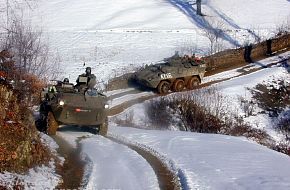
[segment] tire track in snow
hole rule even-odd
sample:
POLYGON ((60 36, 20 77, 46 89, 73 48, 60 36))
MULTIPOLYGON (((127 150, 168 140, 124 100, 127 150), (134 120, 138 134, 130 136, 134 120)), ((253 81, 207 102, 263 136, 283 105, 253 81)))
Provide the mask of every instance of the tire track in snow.
POLYGON ((164 162, 166 161, 165 157, 164 157, 162 162, 161 155, 157 156, 150 151, 142 145, 135 144, 125 140, 121 140, 121 139, 116 137, 113 135, 108 135, 107 138, 116 143, 124 145, 138 153, 140 155, 150 164, 154 171, 157 177, 160 189, 163 190, 178 190, 185 189, 181 187, 179 175, 180 175, 180 171, 176 171, 176 170, 174 166, 171 161, 170 164, 164 162))

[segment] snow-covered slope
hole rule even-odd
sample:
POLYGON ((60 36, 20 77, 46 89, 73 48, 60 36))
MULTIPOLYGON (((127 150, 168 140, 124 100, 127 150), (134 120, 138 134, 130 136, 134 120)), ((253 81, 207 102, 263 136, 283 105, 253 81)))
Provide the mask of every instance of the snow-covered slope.
MULTIPOLYGON (((41 19, 48 30, 53 31, 59 30, 63 31, 80 30, 112 30, 116 29, 145 30, 173 30, 192 29, 203 26, 203 22, 207 17, 202 18, 195 15, 196 7, 193 0, 121 0, 117 1, 113 0, 87 0, 83 2, 76 0, 54 0, 48 1, 42 0, 39 4, 38 16, 41 15, 41 19)), ((215 17, 223 20, 226 26, 236 29, 249 28, 272 28, 274 22, 274 26, 283 23, 289 14, 290 4, 285 0, 221 0, 217 1, 207 0, 203 2, 202 10, 204 14, 209 17, 215 17)))
POLYGON ((121 139, 123 138, 128 139, 133 143, 138 143, 151 148, 149 149, 156 151, 174 163, 184 188, 185 189, 198 189, 202 190, 209 189, 217 190, 224 189, 248 189, 250 190, 263 189, 274 190, 272 189, 286 190, 290 188, 290 183, 288 179, 290 175, 290 166, 289 157, 242 138, 210 134, 201 134, 185 132, 145 130, 123 127, 111 127, 110 131, 121 139))
POLYGON ((122 74, 126 71, 132 71, 136 67, 146 64, 159 61, 174 54, 175 50, 185 53, 193 49, 196 53, 205 54, 208 50, 209 40, 202 35, 202 28, 207 27, 221 27, 225 30, 223 48, 236 47, 254 39, 258 36, 263 37, 271 36, 278 26, 286 22, 289 18, 290 2, 285 0, 221 0, 217 1, 203 0, 202 11, 207 16, 201 17, 197 16, 195 12, 196 6, 193 0, 121 0, 117 1, 109 0, 87 0, 82 2, 75 0, 41 0, 33 11, 27 11, 30 19, 37 25, 42 26, 49 39, 51 51, 59 56, 62 67, 62 77, 68 76, 73 82, 79 73, 83 72, 83 63, 86 62, 86 66, 91 66, 100 79, 106 81, 113 76, 122 74))
POLYGON ((52 0, 54 1, 41 1, 39 10, 46 25, 49 30, 63 30, 67 31, 74 30, 100 30, 123 29, 127 29, 152 30, 192 28, 191 22, 186 17, 183 13, 179 12, 176 8, 166 1, 162 0, 149 0, 145 1, 141 0, 122 0, 118 1, 112 0, 87 0, 83 2, 75 0, 65 0, 59 1, 52 0))

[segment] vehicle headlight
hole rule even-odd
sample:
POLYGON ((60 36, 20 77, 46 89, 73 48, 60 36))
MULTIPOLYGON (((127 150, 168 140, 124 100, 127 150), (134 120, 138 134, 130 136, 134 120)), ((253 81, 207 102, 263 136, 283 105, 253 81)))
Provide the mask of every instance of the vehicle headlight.
POLYGON ((104 106, 105 109, 108 109, 109 107, 108 103, 107 105, 106 103, 104 106))
POLYGON ((62 100, 60 100, 59 103, 60 106, 62 106, 66 103, 62 100))

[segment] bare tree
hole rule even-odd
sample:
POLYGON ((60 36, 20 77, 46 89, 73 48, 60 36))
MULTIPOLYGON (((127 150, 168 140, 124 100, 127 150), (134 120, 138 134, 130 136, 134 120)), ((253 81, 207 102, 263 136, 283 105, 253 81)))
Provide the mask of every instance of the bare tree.
POLYGON ((37 29, 33 29, 31 25, 27 23, 23 23, 22 19, 15 18, 7 29, 7 33, 10 33, 7 37, 6 42, 3 48, 11 51, 13 55, 17 66, 20 72, 26 73, 30 73, 35 75, 40 76, 44 74, 46 70, 46 65, 48 57, 48 46, 43 42, 42 35, 42 31, 37 29))
POLYGON ((196 43, 191 40, 187 39, 183 41, 179 44, 178 45, 177 52, 178 50, 179 55, 192 55, 196 53, 198 49, 196 43))
POLYGON ((3 3, 0 6, 0 12, 2 19, 5 19, 7 29, 8 27, 10 22, 17 13, 18 12, 20 11, 21 13, 21 9, 28 9, 26 8, 32 9, 33 5, 35 4, 35 0, 2 0, 3 3))
POLYGON ((15 61, 15 65, 20 73, 29 73, 37 76, 42 78, 55 77, 51 75, 58 74, 55 72, 59 67, 58 61, 59 59, 53 55, 49 55, 49 49, 47 44, 44 39, 41 27, 33 27, 31 23, 27 22, 24 22, 23 15, 23 10, 28 8, 32 9, 35 4, 35 0, 7 0, 5 6, 4 4, 0 5, 0 10, 2 10, 2 15, 6 15, 5 21, 3 20, 5 24, 0 25, 2 33, 0 35, 0 49, 4 49, 7 50, 13 54, 13 60, 15 61))
POLYGON ((222 38, 224 31, 224 24, 220 21, 214 20, 210 20, 209 23, 208 27, 204 28, 203 31, 202 35, 206 37, 210 42, 210 52, 208 53, 212 54, 220 51, 223 47, 221 36, 222 38))

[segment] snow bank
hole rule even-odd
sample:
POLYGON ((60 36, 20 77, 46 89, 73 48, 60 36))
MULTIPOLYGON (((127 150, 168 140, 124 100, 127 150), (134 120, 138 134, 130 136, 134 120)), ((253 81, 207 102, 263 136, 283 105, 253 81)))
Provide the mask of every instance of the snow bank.
POLYGON ((275 189, 290 189, 290 184, 288 177, 290 174, 290 166, 289 157, 271 150, 267 148, 242 138, 220 135, 191 133, 187 132, 165 131, 146 130, 123 127, 116 127, 111 122, 110 132, 121 137, 150 147, 155 151, 165 156, 174 162, 176 168, 180 169, 181 184, 187 184, 187 189, 275 189))

